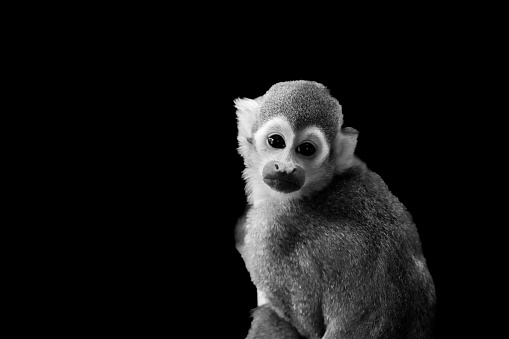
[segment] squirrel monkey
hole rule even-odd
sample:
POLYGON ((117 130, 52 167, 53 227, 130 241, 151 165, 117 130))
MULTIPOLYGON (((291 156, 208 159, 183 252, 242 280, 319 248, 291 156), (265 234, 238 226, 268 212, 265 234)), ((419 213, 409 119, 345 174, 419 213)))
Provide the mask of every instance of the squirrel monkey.
POLYGON ((409 214, 378 175, 370 171, 354 154, 358 132, 351 128, 342 128, 343 116, 338 102, 322 84, 306 81, 293 81, 274 84, 264 96, 254 99, 238 99, 234 101, 237 109, 239 152, 246 163, 243 173, 248 201, 247 211, 236 227, 237 247, 243 258, 258 293, 258 306, 254 311, 247 339, 288 338, 330 339, 349 338, 432 338, 435 304, 435 288, 423 255, 418 234, 409 214))

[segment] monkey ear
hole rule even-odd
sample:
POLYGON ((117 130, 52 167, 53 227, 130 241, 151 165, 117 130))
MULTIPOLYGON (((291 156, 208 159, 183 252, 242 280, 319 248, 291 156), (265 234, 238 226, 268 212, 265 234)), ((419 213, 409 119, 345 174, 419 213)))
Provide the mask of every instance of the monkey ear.
POLYGON ((237 109, 238 133, 238 137, 247 139, 249 142, 252 139, 254 131, 256 130, 259 113, 260 103, 262 96, 254 100, 245 98, 243 99, 238 98, 234 102, 237 109))
POLYGON ((334 141, 335 155, 336 159, 335 164, 335 171, 339 173, 354 165, 355 163, 355 157, 354 153, 357 142, 358 131, 350 127, 346 127, 338 132, 334 141))

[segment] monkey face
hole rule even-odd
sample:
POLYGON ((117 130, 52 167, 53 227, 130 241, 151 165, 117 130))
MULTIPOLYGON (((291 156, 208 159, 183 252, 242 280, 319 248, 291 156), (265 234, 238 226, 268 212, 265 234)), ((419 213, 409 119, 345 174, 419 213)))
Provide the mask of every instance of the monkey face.
POLYGON ((255 99, 236 99, 235 104, 237 109, 239 152, 244 159, 245 169, 242 176, 246 181, 246 193, 251 204, 256 205, 270 198, 271 201, 294 199, 319 190, 329 183, 335 173, 343 172, 355 163, 354 151, 357 140, 357 131, 346 128, 341 130, 343 119, 340 105, 321 84, 304 81, 296 81, 277 84, 263 96, 255 99))
POLYGON ((311 187, 319 181, 331 175, 332 169, 327 163, 330 148, 324 133, 321 129, 315 126, 309 126, 296 132, 284 117, 279 116, 269 120, 254 134, 255 149, 258 154, 260 164, 259 171, 264 184, 273 191, 285 194, 298 192, 307 186, 311 187))

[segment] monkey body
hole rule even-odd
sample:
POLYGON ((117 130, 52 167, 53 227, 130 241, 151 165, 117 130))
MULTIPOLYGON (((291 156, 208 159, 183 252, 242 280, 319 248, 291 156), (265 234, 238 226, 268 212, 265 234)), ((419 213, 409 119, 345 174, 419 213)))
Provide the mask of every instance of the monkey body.
POLYGON ((431 326, 434 296, 430 292, 433 283, 428 271, 424 268, 420 242, 415 228, 401 203, 392 196, 381 179, 361 164, 341 175, 337 175, 326 189, 316 194, 285 206, 268 202, 248 211, 245 225, 245 237, 239 247, 255 285, 267 296, 270 306, 279 316, 293 324, 301 334, 308 338, 322 338, 327 332, 329 338, 429 338, 425 330, 431 326))
POLYGON ((342 118, 339 105, 320 84, 300 81, 276 84, 264 97, 238 103, 239 131, 239 151, 244 158, 246 166, 244 173, 249 204, 246 214, 237 227, 237 245, 259 294, 259 306, 253 313, 253 322, 247 339, 291 338, 327 339, 338 338, 432 338, 435 298, 433 281, 427 269, 416 227, 402 204, 390 192, 382 179, 353 156, 357 132, 346 128, 341 130, 342 118))

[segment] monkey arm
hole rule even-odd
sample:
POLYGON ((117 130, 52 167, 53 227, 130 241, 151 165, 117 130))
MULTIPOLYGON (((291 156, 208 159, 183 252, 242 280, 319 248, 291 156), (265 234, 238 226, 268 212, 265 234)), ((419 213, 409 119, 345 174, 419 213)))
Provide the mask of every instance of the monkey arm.
POLYGON ((241 250, 244 244, 244 238, 246 234, 246 221, 248 212, 251 207, 247 205, 244 213, 241 218, 240 217, 235 228, 235 237, 236 247, 241 254, 242 252, 241 250))
POLYGON ((265 293, 262 291, 258 289, 257 290, 257 298, 258 306, 264 305, 264 304, 268 303, 268 300, 265 293))
POLYGON ((253 319, 250 330, 246 339, 304 339, 291 324, 281 318, 266 304, 258 307, 253 313, 253 319))
POLYGON ((339 326, 338 326, 336 321, 332 321, 327 327, 327 329, 322 339, 332 339, 341 338, 339 326))

